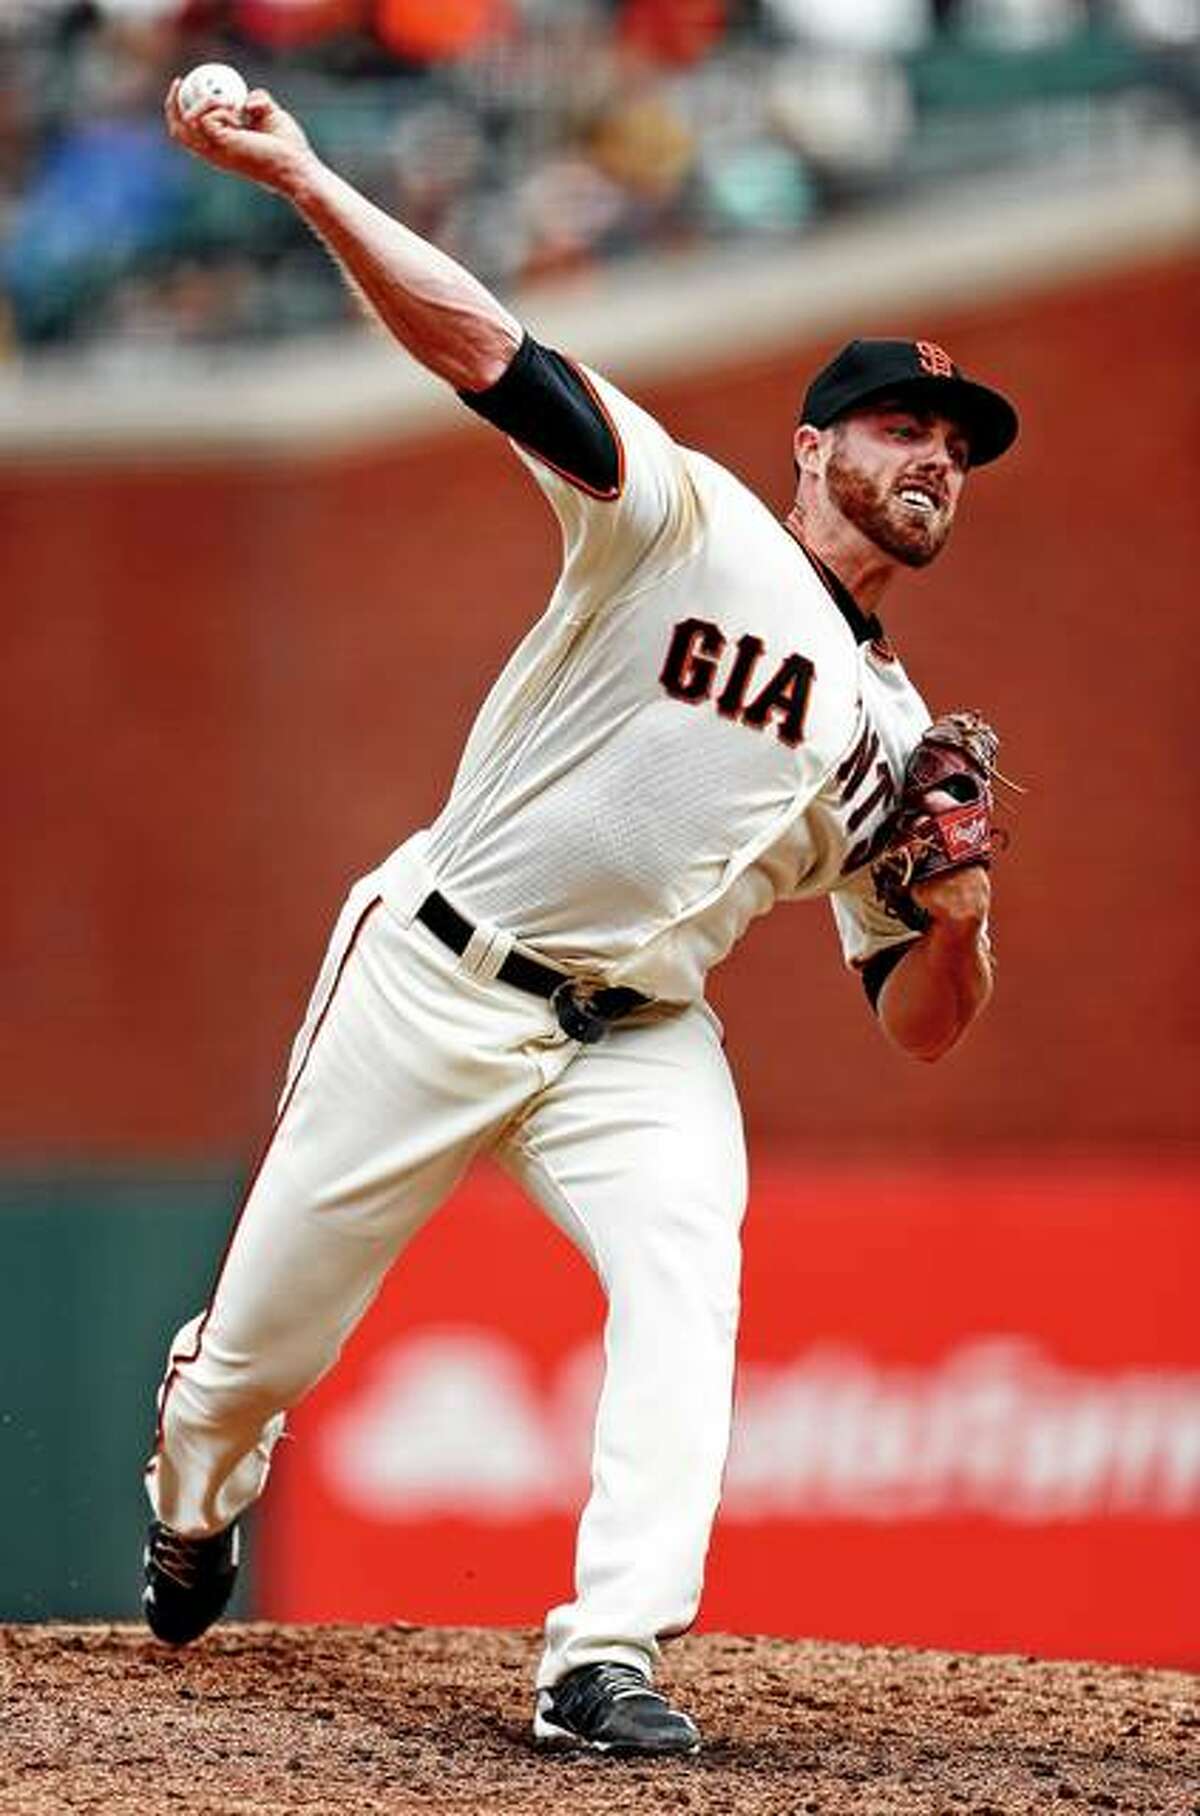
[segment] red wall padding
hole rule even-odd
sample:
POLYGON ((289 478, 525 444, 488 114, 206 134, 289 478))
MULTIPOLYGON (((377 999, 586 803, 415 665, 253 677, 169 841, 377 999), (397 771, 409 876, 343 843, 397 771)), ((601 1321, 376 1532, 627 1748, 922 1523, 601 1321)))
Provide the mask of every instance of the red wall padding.
MULTIPOLYGON (((1195 1170, 1068 1163, 978 1165, 967 1208, 961 1167, 753 1166, 734 1433, 700 1621, 707 1628, 1197 1666, 1200 1661, 1200 1391, 1192 1285, 1200 1259, 1195 1170)), ((600 1297, 585 1264, 523 1204, 512 1184, 484 1169, 474 1174, 398 1263, 341 1361, 295 1414, 261 1507, 260 1612, 278 1619, 531 1624, 569 1594, 576 1519, 587 1493, 591 1418, 599 1382, 600 1297)))

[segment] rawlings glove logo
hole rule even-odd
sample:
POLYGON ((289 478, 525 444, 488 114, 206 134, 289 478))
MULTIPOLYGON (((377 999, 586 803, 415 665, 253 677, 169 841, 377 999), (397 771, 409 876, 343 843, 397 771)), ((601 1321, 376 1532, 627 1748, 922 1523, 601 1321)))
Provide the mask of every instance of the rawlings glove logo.
POLYGON ((945 813, 941 816, 939 824, 943 844, 948 856, 956 859, 988 852, 990 830, 989 817, 985 807, 978 806, 945 813))

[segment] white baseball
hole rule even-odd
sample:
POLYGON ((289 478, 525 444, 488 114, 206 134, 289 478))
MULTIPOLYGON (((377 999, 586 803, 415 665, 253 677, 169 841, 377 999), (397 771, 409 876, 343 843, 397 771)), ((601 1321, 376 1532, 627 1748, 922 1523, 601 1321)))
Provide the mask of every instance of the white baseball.
POLYGON ((247 84, 237 70, 227 64, 207 63, 195 67, 183 78, 178 94, 178 102, 181 112, 186 116, 192 115, 209 102, 217 102, 240 109, 248 96, 247 84))

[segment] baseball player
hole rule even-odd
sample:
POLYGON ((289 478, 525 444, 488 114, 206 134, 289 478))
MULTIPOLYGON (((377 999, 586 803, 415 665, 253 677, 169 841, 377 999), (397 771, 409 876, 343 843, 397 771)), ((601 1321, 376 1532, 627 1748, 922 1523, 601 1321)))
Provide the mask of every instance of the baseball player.
POLYGON ((559 518, 565 551, 555 592, 483 703, 443 810, 350 891, 295 1044, 273 1136, 233 1228, 209 1305, 171 1343, 147 1483, 154 1516, 146 1553, 145 1613, 156 1636, 179 1645, 198 1637, 227 1604, 237 1566, 237 1520, 261 1493, 286 1412, 332 1365, 392 1263, 479 1153, 496 1156, 593 1265, 607 1295, 606 1372, 598 1410, 591 1492, 579 1527, 574 1596, 548 1614, 533 1722, 538 1742, 622 1753, 693 1753, 698 1729, 652 1685, 661 1643, 694 1621, 729 1436, 746 1168, 738 1102, 704 990, 706 972, 776 900, 830 897, 844 950, 892 1042, 922 1060, 946 1053, 985 1006, 993 985, 988 937, 991 733, 968 714, 931 722, 873 612, 896 570, 931 562, 948 537, 968 472, 1002 454, 1017 433, 1014 409, 929 342, 854 341, 812 380, 794 436, 797 496, 782 524, 728 472, 674 440, 610 382, 540 344, 465 270, 373 206, 317 158, 296 121, 265 92, 184 119, 173 84, 165 106, 171 134, 208 163, 275 189, 296 207, 394 338, 510 438, 559 518))

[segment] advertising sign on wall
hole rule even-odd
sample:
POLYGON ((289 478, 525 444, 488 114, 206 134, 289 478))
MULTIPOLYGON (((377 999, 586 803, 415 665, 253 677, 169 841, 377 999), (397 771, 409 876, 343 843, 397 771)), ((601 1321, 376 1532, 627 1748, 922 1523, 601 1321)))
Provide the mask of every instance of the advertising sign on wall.
MULTIPOLYGON (((747 1229, 743 1329, 733 1442, 701 1623, 708 1628, 1185 1664, 1200 1663, 1200 1342, 1188 1289, 1200 1259, 1193 1181, 1180 1174, 997 1166, 965 1187, 960 1169, 849 1173, 778 1164, 756 1174, 747 1229)), ((263 1610, 276 1618, 528 1624, 569 1593, 574 1522, 587 1490, 591 1417, 599 1384, 602 1299, 583 1262, 498 1175, 478 1173, 405 1255, 339 1365, 296 1414, 263 1512, 263 1610)))

